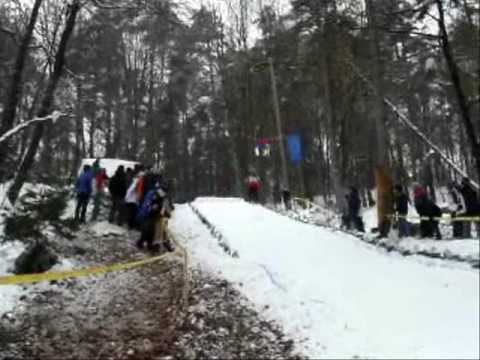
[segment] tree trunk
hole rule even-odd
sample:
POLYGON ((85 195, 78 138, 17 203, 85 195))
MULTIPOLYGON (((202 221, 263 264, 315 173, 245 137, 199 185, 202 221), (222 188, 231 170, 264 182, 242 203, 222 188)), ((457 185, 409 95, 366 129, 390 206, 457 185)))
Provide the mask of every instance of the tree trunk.
POLYGON ((393 183, 391 179, 388 161, 388 135, 385 124, 386 118, 383 97, 383 88, 382 83, 379 45, 379 40, 375 21, 376 17, 374 5, 372 0, 366 0, 369 33, 370 39, 370 50, 372 58, 372 64, 375 90, 374 95, 374 99, 373 114, 375 123, 377 152, 376 150, 376 167, 377 193, 378 227, 380 230, 380 235, 385 237, 388 232, 390 222, 388 216, 393 213, 393 203, 391 195, 393 191, 393 183))
MULTIPOLYGON (((18 103, 22 95, 23 79, 22 78, 29 46, 31 41, 35 25, 38 17, 39 9, 43 0, 35 0, 25 34, 20 45, 16 58, 9 90, 6 97, 5 104, 5 108, 3 114, 0 133, 1 136, 12 127, 14 122, 18 103)), ((0 146, 0 179, 3 178, 3 170, 8 150, 8 144, 4 144, 0 146)))
POLYGON ((440 28, 442 48, 453 83, 461 116, 466 132, 470 144, 472 156, 475 161, 477 173, 477 180, 480 181, 480 146, 470 114, 466 97, 461 83, 458 66, 454 59, 444 18, 444 10, 442 0, 436 0, 437 7, 439 15, 439 19, 438 23, 440 28))
MULTIPOLYGON (((51 111, 54 99, 54 94, 58 83, 61 77, 65 61, 65 54, 69 40, 74 28, 77 15, 81 7, 80 0, 74 0, 72 4, 69 8, 68 15, 65 28, 62 34, 57 52, 55 56, 55 61, 54 70, 51 76, 38 113, 37 117, 46 117, 51 111)), ((21 189, 28 176, 34 161, 35 156, 44 131, 44 123, 40 123, 35 128, 30 146, 19 168, 14 181, 8 192, 8 197, 12 205, 15 204, 21 189)))
MULTIPOLYGON (((328 4, 324 3, 321 13, 323 17, 318 19, 319 26, 322 30, 322 35, 323 49, 320 49, 322 68, 323 85, 326 107, 327 122, 330 130, 330 147, 331 161, 330 176, 333 187, 336 203, 336 210, 339 212, 343 203, 343 198, 342 187, 339 170, 339 164, 337 144, 337 130, 336 132, 337 122, 336 115, 332 95, 332 84, 330 74, 331 65, 327 56, 327 47, 328 41, 326 24, 327 14, 327 8, 328 4)), ((335 38, 332 39, 333 46, 335 46, 335 38)), ((333 32, 331 36, 335 36, 333 32)))
POLYGON ((144 158, 147 164, 153 164, 154 162, 155 145, 156 137, 156 132, 154 114, 154 72, 155 54, 153 45, 150 49, 149 64, 149 77, 148 94, 149 92, 148 109, 146 123, 147 132, 146 135, 146 145, 144 158))

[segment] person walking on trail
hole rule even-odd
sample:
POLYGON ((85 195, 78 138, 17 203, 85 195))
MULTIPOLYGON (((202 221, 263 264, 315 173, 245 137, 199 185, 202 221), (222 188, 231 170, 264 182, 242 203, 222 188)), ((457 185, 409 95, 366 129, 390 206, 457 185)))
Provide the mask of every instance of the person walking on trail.
POLYGON ((252 172, 247 179, 247 181, 248 201, 256 203, 260 202, 259 201, 259 192, 261 187, 261 183, 260 179, 256 174, 252 172))
POLYGON ((360 214, 361 206, 361 201, 359 193, 356 187, 351 186, 348 196, 348 215, 350 223, 352 224, 357 231, 364 232, 364 228, 363 221, 360 214))
POLYGON ((104 168, 101 168, 95 176, 94 182, 95 186, 94 199, 94 207, 92 213, 92 221, 96 221, 98 217, 102 203, 104 195, 106 184, 108 180, 108 177, 104 168))
POLYGON ((166 250, 171 252, 175 250, 174 249, 168 237, 167 229, 168 227, 168 222, 171 217, 174 207, 170 194, 171 188, 166 180, 160 179, 161 183, 160 188, 158 193, 159 197, 160 205, 159 203, 160 210, 156 221, 155 232, 155 239, 158 239, 162 243, 166 250))
POLYGON ((140 182, 143 182, 143 178, 144 174, 143 171, 139 171, 136 177, 135 176, 126 193, 125 198, 126 209, 128 226, 131 230, 137 227, 136 220, 138 209, 141 203, 140 202, 141 196, 140 191, 143 186, 140 182))
POLYGON ((75 220, 85 224, 86 221, 86 213, 91 194, 92 194, 92 187, 93 173, 90 165, 85 165, 82 173, 77 180, 76 184, 76 188, 77 202, 75 213, 75 220))
POLYGON ((91 168, 93 175, 94 179, 97 176, 101 169, 100 166, 100 160, 98 157, 93 163, 91 167, 91 168))
POLYGON ((458 184, 453 182, 447 185, 449 193, 448 204, 448 208, 450 212, 453 221, 452 222, 453 238, 458 239, 463 238, 463 221, 456 221, 455 218, 459 216, 463 216, 466 212, 466 206, 458 184))
POLYGON ((124 199, 126 194, 127 188, 127 180, 125 171, 124 166, 120 165, 117 169, 114 175, 109 182, 109 190, 111 197, 111 205, 109 217, 109 222, 113 223, 117 217, 117 224, 121 226, 124 220, 124 199))
POLYGON ((126 188, 128 189, 133 181, 134 177, 135 177, 134 170, 131 168, 127 168, 125 173, 126 179, 126 188))
POLYGON ((414 204, 418 214, 421 218, 420 223, 420 238, 431 238, 436 237, 437 241, 442 239, 441 233, 439 227, 439 218, 442 214, 441 210, 428 196, 426 190, 423 186, 417 184, 414 188, 414 204))
MULTIPOLYGON (((476 191, 471 184, 468 178, 463 178, 459 189, 464 201, 465 205, 465 212, 458 215, 460 216, 469 217, 477 217, 480 211, 480 207, 476 191)), ((463 238, 472 238, 471 229, 471 221, 463 221, 463 238)), ((479 229, 479 225, 477 221, 477 232, 479 229)))
POLYGON ((146 242, 148 250, 154 250, 154 241, 157 235, 161 236, 164 244, 168 250, 171 250, 171 246, 165 236, 165 222, 161 218, 168 218, 173 210, 173 208, 164 187, 162 187, 157 178, 154 188, 148 192, 138 212, 137 218, 137 222, 141 224, 141 235, 137 243, 137 248, 142 248, 146 242))
POLYGON ((408 196, 401 185, 397 184, 394 188, 394 196, 395 214, 398 220, 398 234, 399 238, 408 237, 409 235, 409 227, 407 219, 408 211, 408 203, 409 201, 408 196))

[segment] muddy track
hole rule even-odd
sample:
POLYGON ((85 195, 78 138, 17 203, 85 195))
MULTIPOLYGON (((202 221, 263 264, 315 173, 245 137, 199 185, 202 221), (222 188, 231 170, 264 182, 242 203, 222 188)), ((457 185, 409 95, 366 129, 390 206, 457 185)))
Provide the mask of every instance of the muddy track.
MULTIPOLYGON (((184 261, 179 251, 161 261, 133 270, 80 279, 46 283, 33 286, 21 300, 15 311, 0 319, 0 359, 128 359, 217 358, 294 358, 293 342, 284 337, 279 327, 262 319, 250 303, 235 290, 227 281, 193 270, 189 276, 188 293, 185 295, 185 276, 184 261)), ((58 239, 52 244, 58 253, 87 265, 121 263, 139 259, 151 255, 137 250, 133 244, 138 234, 134 232, 125 232, 121 235, 100 236, 85 228, 72 240, 58 239)))

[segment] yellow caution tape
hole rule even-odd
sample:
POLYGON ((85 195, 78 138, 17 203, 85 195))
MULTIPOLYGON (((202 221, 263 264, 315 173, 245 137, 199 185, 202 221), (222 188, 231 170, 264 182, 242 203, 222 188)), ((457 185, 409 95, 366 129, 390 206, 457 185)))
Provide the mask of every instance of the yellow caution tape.
POLYGON ((476 216, 470 217, 466 216, 450 217, 452 216, 442 217, 436 217, 416 216, 394 215, 389 215, 388 217, 395 219, 404 219, 429 220, 434 220, 439 221, 444 220, 452 222, 468 221, 473 222, 480 222, 480 217, 476 216))
MULTIPOLYGON (((435 220, 439 221, 444 220, 452 222, 468 221, 473 222, 480 222, 480 216, 461 216, 453 217, 449 216, 445 217, 438 217, 404 216, 395 214, 387 216, 390 218, 397 219, 403 219, 430 220, 435 220)), ((310 200, 296 197, 293 197, 292 200, 304 202, 305 204, 323 211, 328 211, 323 208, 312 202, 310 200)))
POLYGON ((105 273, 121 271, 136 268, 159 261, 159 260, 172 253, 166 253, 158 256, 123 264, 117 264, 106 266, 102 266, 70 271, 52 272, 33 274, 6 276, 0 277, 0 285, 9 285, 30 284, 39 282, 56 280, 58 281, 70 278, 76 278, 105 273))

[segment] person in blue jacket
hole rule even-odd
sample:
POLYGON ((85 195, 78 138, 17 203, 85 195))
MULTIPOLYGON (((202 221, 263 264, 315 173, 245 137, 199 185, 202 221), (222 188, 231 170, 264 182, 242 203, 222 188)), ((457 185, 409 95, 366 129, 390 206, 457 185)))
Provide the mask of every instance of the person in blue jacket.
POLYGON ((90 165, 85 165, 82 173, 77 180, 76 185, 77 203, 75 213, 75 220, 80 222, 85 223, 86 219, 86 213, 88 204, 92 193, 92 189, 93 173, 90 165))

